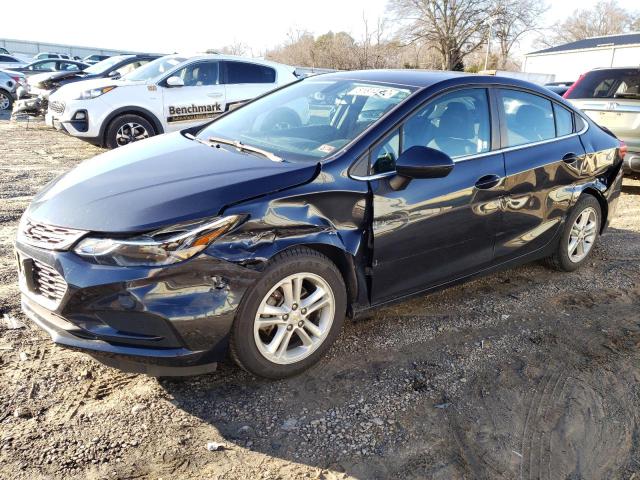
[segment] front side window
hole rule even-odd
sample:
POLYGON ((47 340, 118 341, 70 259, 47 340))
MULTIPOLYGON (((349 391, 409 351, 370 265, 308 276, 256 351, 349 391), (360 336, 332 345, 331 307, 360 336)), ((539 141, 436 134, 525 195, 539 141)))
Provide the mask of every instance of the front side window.
POLYGON ((227 84, 233 84, 256 83, 274 83, 275 81, 276 74, 274 69, 266 66, 256 64, 241 62, 225 62, 227 71, 227 84))
POLYGON ((537 95, 515 90, 500 89, 502 105, 505 117, 507 140, 507 148, 555 138, 555 123, 551 101, 537 95))
POLYGON ((140 61, 132 62, 117 69, 116 71, 122 76, 129 74, 148 62, 147 60, 142 60, 144 61, 140 61))
POLYGON ((400 153, 400 137, 399 130, 397 130, 391 134, 371 151, 371 171, 372 175, 393 171, 395 170, 396 161, 400 153))
POLYGON ((453 158, 482 153, 489 151, 491 134, 489 102, 486 89, 477 88, 455 91, 444 95, 430 102, 406 121, 403 128, 403 150, 418 145, 425 146, 439 150, 453 158))
POLYGON ((1 56, 0 54, 0 62, 4 62, 8 63, 13 62, 18 62, 18 60, 13 57, 9 56, 1 56))
POLYGON ((55 70, 55 66, 56 62, 54 61, 45 61, 47 62, 42 62, 35 64, 33 64, 31 69, 34 70, 39 70, 46 71, 55 70))
POLYGON ((201 131, 197 136, 203 140, 215 137, 240 141, 245 144, 267 150, 286 160, 297 161, 316 161, 331 155, 352 141, 386 112, 403 102, 417 88, 397 85, 373 83, 347 79, 334 79, 317 76, 298 82, 249 103, 219 118, 201 131))
POLYGON ((193 63, 179 70, 172 75, 180 77, 183 81, 185 86, 208 86, 217 85, 219 82, 219 62, 203 62, 193 63))

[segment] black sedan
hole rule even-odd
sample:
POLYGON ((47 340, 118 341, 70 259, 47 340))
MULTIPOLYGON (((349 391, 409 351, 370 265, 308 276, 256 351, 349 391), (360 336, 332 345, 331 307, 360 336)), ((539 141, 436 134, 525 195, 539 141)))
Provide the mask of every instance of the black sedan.
POLYGON ((276 379, 299 373, 319 360, 338 336, 345 319, 387 303, 434 290, 507 267, 546 258, 550 267, 569 272, 584 264, 615 211, 620 189, 624 145, 566 102, 544 88, 515 79, 413 71, 340 72, 308 78, 275 91, 217 118, 207 125, 157 137, 97 156, 58 178, 37 195, 21 220, 16 246, 23 311, 60 344, 85 350, 110 365, 156 375, 204 373, 228 353, 240 366, 257 375, 276 379))
POLYGON ((10 70, 19 72, 28 76, 39 73, 56 72, 80 72, 90 66, 85 63, 72 60, 60 59, 41 59, 20 67, 13 68, 10 70))

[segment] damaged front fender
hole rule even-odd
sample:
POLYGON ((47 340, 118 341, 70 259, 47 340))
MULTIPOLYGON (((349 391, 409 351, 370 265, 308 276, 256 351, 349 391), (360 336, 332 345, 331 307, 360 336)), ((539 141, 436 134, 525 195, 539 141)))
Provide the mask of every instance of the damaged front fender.
POLYGON ((236 205, 225 210, 224 214, 240 214, 248 216, 248 220, 239 228, 211 246, 207 252, 218 258, 261 271, 275 255, 289 248, 300 246, 306 246, 322 252, 335 262, 343 274, 353 303, 364 307, 369 303, 366 270, 370 256, 367 244, 368 206, 368 183, 351 180, 345 175, 338 175, 339 181, 330 172, 321 172, 312 182, 290 189, 236 205), (327 191, 323 184, 329 181, 339 184, 336 190, 327 191))

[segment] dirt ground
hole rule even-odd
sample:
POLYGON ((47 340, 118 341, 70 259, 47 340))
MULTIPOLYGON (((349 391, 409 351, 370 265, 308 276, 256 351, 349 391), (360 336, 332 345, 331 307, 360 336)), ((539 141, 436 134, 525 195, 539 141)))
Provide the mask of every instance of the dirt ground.
POLYGON ((19 217, 33 195, 51 179, 101 150, 38 125, 0 121, 0 479, 269 479, 300 478, 419 479, 640 479, 640 181, 626 180, 617 216, 609 232, 602 237, 590 264, 572 274, 557 273, 539 264, 527 265, 377 311, 371 318, 347 324, 338 343, 318 366, 296 378, 277 382, 258 380, 226 362, 213 374, 176 382, 119 372, 97 363, 87 355, 57 347, 21 314, 12 246, 19 217), (218 451, 207 450, 208 441, 223 445, 218 451), (8 328, 23 321, 25 328, 8 328))

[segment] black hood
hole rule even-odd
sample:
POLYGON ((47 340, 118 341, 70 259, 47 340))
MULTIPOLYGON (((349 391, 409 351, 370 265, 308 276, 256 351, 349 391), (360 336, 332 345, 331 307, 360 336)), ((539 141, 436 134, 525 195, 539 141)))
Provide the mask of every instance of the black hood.
POLYGON ((58 85, 83 80, 100 77, 96 75, 91 75, 81 71, 73 71, 71 72, 60 71, 56 72, 52 72, 45 78, 38 83, 45 85, 58 85))
POLYGON ((319 167, 315 164, 276 162, 254 154, 236 151, 231 147, 214 148, 185 138, 180 132, 156 137, 105 153, 83 162, 74 169, 55 180, 36 196, 28 210, 28 215, 33 221, 58 226, 98 232, 139 232, 182 221, 218 215, 225 206, 247 199, 308 182, 314 177, 319 167))

